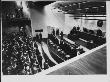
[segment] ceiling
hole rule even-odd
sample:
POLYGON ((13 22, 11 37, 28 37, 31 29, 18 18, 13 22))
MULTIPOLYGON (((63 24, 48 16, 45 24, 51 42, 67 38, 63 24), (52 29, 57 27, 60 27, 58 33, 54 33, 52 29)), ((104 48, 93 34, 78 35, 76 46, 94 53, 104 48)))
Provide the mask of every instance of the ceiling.
POLYGON ((35 9, 39 11, 43 11, 44 7, 45 6, 50 4, 56 1, 28 1, 28 5, 30 9, 31 8, 35 9))
POLYGON ((66 1, 62 1, 64 2, 60 2, 55 5, 55 8, 61 9, 60 10, 65 12, 65 14, 69 14, 84 15, 106 15, 106 2, 104 1, 97 1, 99 2, 93 1, 88 1, 78 2, 66 1))
MULTIPOLYGON (((96 1, 94 0, 87 0, 89 1, 85 0, 80 1, 82 0, 74 0, 72 1, 28 1, 28 6, 29 8, 33 8, 37 10, 42 12, 44 8, 44 6, 48 5, 52 3, 56 4, 54 6, 54 7, 59 9, 60 11, 64 11, 65 14, 70 14, 79 15, 83 16, 81 15, 106 15, 106 4, 105 0, 99 0, 101 1, 97 0, 96 1)), ((15 2, 10 1, 12 2, 6 1, 4 2, 2 2, 2 7, 4 7, 2 11, 7 11, 11 9, 14 9, 12 8, 11 7, 13 2, 14 7, 16 6, 15 3, 15 2)))

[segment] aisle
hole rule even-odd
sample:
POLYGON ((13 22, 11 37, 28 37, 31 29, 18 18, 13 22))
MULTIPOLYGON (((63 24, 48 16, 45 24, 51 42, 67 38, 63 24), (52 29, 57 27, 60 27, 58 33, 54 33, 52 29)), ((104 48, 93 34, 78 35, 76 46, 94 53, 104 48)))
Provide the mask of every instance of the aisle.
POLYGON ((50 60, 56 64, 58 64, 52 57, 49 51, 48 47, 46 43, 42 42, 42 47, 44 51, 50 60))
POLYGON ((42 64, 41 68, 45 68, 44 67, 45 58, 44 58, 42 49, 41 44, 37 43, 38 45, 38 49, 42 57, 42 64))

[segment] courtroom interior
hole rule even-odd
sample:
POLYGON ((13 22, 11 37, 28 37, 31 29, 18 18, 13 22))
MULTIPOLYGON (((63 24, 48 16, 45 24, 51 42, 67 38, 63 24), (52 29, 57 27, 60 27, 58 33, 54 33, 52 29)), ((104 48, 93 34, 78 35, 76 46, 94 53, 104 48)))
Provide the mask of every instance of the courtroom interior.
POLYGON ((47 74, 50 75, 80 75, 103 74, 107 74, 107 68, 106 63, 107 65, 106 42, 106 1, 104 0, 74 0, 72 1, 2 1, 2 55, 2 74, 5 75, 35 75, 52 68, 58 65, 66 62, 73 59, 81 56, 81 58, 54 71, 50 73, 47 74), (82 57, 85 53, 93 50, 100 47, 102 47, 101 48, 83 57, 82 57))

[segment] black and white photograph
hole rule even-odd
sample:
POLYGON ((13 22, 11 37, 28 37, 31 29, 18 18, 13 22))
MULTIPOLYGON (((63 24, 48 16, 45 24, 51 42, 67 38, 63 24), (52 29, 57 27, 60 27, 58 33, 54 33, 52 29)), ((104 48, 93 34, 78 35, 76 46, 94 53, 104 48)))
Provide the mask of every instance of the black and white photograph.
POLYGON ((74 0, 66 1, 61 0, 55 1, 56 0, 50 1, 39 1, 35 0, 26 1, 17 0, 13 1, 1 1, 2 15, 1 14, 2 20, 1 18, 2 23, 1 30, 1 64, 1 72, 2 76, 18 75, 22 75, 21 78, 25 75, 30 75, 28 76, 43 74, 48 76, 51 75, 85 75, 107 75, 107 20, 107 9, 106 0, 74 0))

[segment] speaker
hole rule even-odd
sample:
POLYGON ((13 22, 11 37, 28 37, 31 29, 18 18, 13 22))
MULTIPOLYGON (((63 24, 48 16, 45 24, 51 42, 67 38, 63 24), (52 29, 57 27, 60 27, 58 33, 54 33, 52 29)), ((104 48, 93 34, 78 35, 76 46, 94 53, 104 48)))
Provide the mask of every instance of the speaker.
POLYGON ((98 20, 97 22, 97 26, 100 27, 102 27, 103 23, 103 21, 102 20, 98 20))

